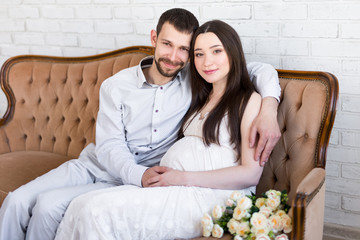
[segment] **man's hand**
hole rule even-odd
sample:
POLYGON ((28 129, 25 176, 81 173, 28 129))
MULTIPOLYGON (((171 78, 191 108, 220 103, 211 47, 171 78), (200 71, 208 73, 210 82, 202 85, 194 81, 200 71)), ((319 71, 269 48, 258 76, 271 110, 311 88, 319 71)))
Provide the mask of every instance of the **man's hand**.
POLYGON ((258 116, 257 116, 252 124, 250 131, 250 148, 254 147, 258 136, 259 138, 257 146, 255 152, 255 160, 260 161, 260 165, 264 166, 268 159, 272 151, 279 139, 281 135, 278 124, 277 119, 277 113, 278 103, 276 99, 272 97, 267 97, 262 100, 261 110, 258 116))
POLYGON ((158 176, 169 170, 170 168, 162 166, 153 166, 155 167, 148 168, 144 173, 142 177, 142 186, 145 187, 150 187, 151 184, 153 184, 153 182, 149 180, 156 176, 158 176))
POLYGON ((188 186, 186 179, 186 172, 172 169, 168 168, 170 169, 162 174, 161 174, 148 179, 148 183, 150 187, 157 187, 176 186, 188 186))

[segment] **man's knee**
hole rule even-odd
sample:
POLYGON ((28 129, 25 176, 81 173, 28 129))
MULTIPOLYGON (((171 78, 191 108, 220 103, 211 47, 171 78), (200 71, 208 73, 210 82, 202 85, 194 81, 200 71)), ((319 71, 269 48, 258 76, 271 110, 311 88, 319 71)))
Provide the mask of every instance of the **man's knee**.
POLYGON ((2 206, 3 208, 12 209, 11 211, 16 210, 17 210, 24 211, 22 210, 28 211, 28 210, 34 203, 35 202, 31 200, 33 199, 29 199, 27 193, 26 195, 23 191, 19 191, 15 190, 14 192, 10 192, 5 199, 5 200, 2 206))
POLYGON ((60 221, 63 216, 66 209, 67 203, 62 202, 55 198, 53 194, 44 192, 46 193, 41 193, 37 198, 35 207, 33 209, 33 215, 35 215, 38 217, 45 218, 49 218, 49 217, 57 221, 60 221))

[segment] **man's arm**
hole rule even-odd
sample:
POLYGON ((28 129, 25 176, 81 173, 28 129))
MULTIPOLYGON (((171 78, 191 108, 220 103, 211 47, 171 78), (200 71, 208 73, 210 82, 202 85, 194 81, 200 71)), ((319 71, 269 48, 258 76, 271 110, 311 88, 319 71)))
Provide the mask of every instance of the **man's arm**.
POLYGON ((251 128, 249 141, 250 147, 254 147, 258 136, 259 136, 258 142, 255 153, 255 159, 260 162, 261 167, 267 162, 272 150, 273 150, 281 135, 277 120, 277 110, 280 99, 281 90, 277 72, 271 65, 262 63, 254 62, 247 64, 247 67, 250 77, 255 87, 262 97, 262 101, 260 113, 253 122, 251 128))
POLYGON ((126 142, 125 127, 123 123, 123 110, 121 104, 116 99, 116 93, 114 93, 114 89, 109 81, 105 81, 100 88, 99 101, 99 110, 96 125, 96 153, 98 161, 106 170, 110 174, 114 177, 122 180, 123 184, 129 184, 136 185, 141 187, 143 175, 146 176, 154 176, 166 170, 166 167, 156 167, 150 168, 137 164, 132 153, 130 151, 126 142))

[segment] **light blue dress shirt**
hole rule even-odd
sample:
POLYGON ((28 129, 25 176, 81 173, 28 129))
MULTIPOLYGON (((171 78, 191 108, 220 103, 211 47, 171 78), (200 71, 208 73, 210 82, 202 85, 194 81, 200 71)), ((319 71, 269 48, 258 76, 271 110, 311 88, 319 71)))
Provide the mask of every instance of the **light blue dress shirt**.
MULTIPOLYGON (((139 65, 121 71, 104 81, 100 87, 99 108, 96 125, 96 152, 97 160, 105 169, 109 173, 124 184, 130 184, 141 186, 142 175, 148 167, 158 165, 162 157, 171 145, 176 141, 181 122, 191 103, 190 74, 188 66, 178 73, 174 79, 162 86, 150 84, 146 81, 142 69, 151 66, 153 57, 147 57, 142 60, 139 65)), ((259 63, 249 63, 248 70, 251 78, 256 88, 263 97, 272 96, 279 100, 280 88, 277 72, 271 65, 259 63)))

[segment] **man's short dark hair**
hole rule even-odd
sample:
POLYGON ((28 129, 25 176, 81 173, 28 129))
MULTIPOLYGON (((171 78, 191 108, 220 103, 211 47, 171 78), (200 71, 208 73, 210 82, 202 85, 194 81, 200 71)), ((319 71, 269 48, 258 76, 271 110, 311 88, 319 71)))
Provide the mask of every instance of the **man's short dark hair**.
POLYGON ((192 13, 185 9, 179 8, 174 8, 166 11, 161 15, 157 25, 156 31, 158 36, 161 30, 163 25, 163 24, 167 22, 174 26, 176 30, 180 31, 179 32, 191 34, 199 27, 199 23, 195 16, 192 13))

